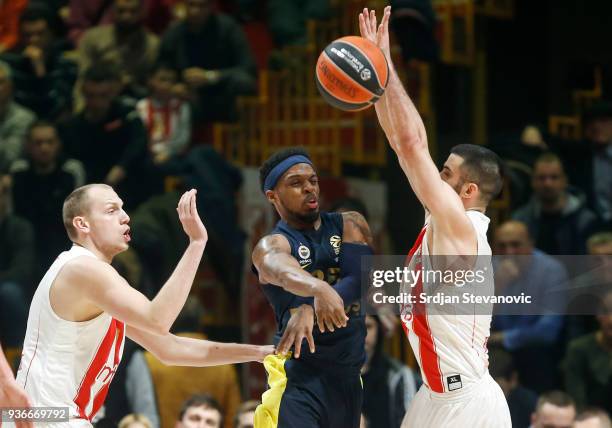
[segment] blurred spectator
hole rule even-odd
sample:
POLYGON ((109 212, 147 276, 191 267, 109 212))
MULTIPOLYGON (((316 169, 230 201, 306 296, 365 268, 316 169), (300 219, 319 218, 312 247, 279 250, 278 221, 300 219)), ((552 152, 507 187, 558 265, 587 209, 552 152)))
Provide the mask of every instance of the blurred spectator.
POLYGON ((12 162, 18 158, 22 153, 23 139, 28 128, 35 119, 35 115, 29 110, 21 106, 14 101, 12 96, 13 90, 11 69, 6 62, 0 61, 0 178, 7 173, 12 162))
POLYGON ((324 20, 330 18, 331 12, 330 0, 268 0, 267 9, 268 25, 272 34, 275 44, 279 47, 290 45, 305 45, 307 41, 307 20, 324 20))
POLYGON ((571 183, 585 190, 589 204, 605 222, 612 226, 612 102, 606 101, 600 101, 587 110, 583 118, 584 134, 585 141, 572 141, 556 140, 552 141, 554 149, 559 152, 566 162, 571 183))
POLYGON ((127 208, 133 208, 157 190, 147 153, 147 138, 145 129, 136 111, 122 103, 118 95, 120 87, 120 78, 118 70, 110 64, 93 64, 83 75, 82 90, 85 102, 84 110, 65 122, 60 128, 61 137, 65 145, 67 155, 79 160, 84 164, 88 183, 97 182, 112 185, 122 196, 127 208))
POLYGON ((542 394, 539 398, 536 405, 536 409, 531 418, 532 422, 532 428, 572 428, 576 413, 576 407, 574 402, 570 396, 563 392, 555 390, 542 394))
POLYGON ((244 244, 246 237, 238 222, 238 213, 237 198, 243 179, 241 170, 224 159, 217 150, 209 146, 200 146, 191 150, 184 160, 180 176, 183 180, 186 188, 198 188, 197 202, 199 211, 209 230, 209 240, 207 246, 207 258, 210 262, 217 276, 224 284, 229 300, 238 302, 243 270, 235 268, 244 264, 244 244))
POLYGON ((28 306, 25 295, 25 291, 30 283, 34 260, 34 240, 32 227, 27 221, 8 212, 9 196, 8 186, 0 182, 0 315, 0 341, 6 346, 12 347, 21 346, 25 334, 28 306))
POLYGON ((0 53, 13 48, 16 44, 18 40, 19 28, 19 19, 21 14, 28 4, 28 0, 0 0, 0 53))
POLYGON ((560 386, 558 365, 561 359, 560 339, 564 323, 565 296, 554 289, 568 283, 567 271, 560 262, 533 247, 533 243, 525 224, 519 221, 511 220, 500 225, 495 232, 494 249, 495 259, 495 277, 496 295, 519 296, 523 293, 532 298, 531 303, 521 306, 515 304, 508 307, 495 307, 492 323, 492 332, 488 342, 489 346, 500 346, 512 353, 521 383, 537 392, 553 389, 560 386))
MULTIPOLYGON (((188 423, 193 422, 191 415, 203 420, 205 412, 208 417, 213 417, 212 409, 219 412, 219 422, 222 418, 226 424, 210 425, 228 428, 232 428, 232 421, 241 400, 235 367, 231 365, 225 365, 210 367, 173 367, 164 365, 147 351, 144 355, 151 370, 157 396, 157 402, 162 404, 159 409, 162 428, 172 426, 181 407, 181 403, 189 396, 198 393, 206 393, 221 405, 203 404, 185 405, 179 419, 185 427, 192 426, 188 423), (185 414, 187 408, 207 407, 185 414)), ((200 323, 204 310, 196 297, 190 295, 181 313, 173 326, 173 330, 177 335, 200 339, 206 338, 200 331, 200 323)))
POLYGON ((11 66, 13 72, 14 96, 16 101, 35 112, 39 117, 55 119, 68 113, 71 109, 72 93, 73 87, 77 74, 76 64, 65 58, 58 45, 54 43, 51 12, 44 4, 32 3, 22 14, 19 21, 20 37, 19 42, 14 50, 2 54, 2 58, 11 66))
POLYGON ((585 122, 585 133, 587 140, 591 142, 592 146, 592 172, 589 177, 592 185, 584 187, 592 190, 594 207, 604 221, 612 225, 612 103, 607 103, 602 105, 596 106, 591 110, 590 115, 585 122))
MULTIPOLYGON (((68 37, 75 47, 78 45, 85 31, 92 27, 109 24, 113 23, 114 13, 112 0, 69 0, 69 15, 68 20, 69 32, 68 37)), ((161 34, 166 28, 172 19, 172 11, 173 5, 181 2, 178 0, 141 0, 145 11, 144 21, 145 25, 148 29, 156 34, 161 34)))
POLYGON ((607 292, 603 297, 597 318, 601 328, 595 332, 571 341, 568 347, 565 362, 565 381, 566 389, 575 400, 578 407, 589 406, 597 406, 603 408, 608 412, 612 412, 612 289, 608 288, 607 292))
POLYGON ((601 409, 595 408, 590 408, 583 411, 576 417, 575 422, 573 428, 612 428, 612 422, 609 416, 606 412, 601 409))
POLYGON ((188 103, 175 96, 172 89, 177 80, 177 74, 175 70, 159 62, 152 70, 149 80, 150 95, 137 103, 137 110, 148 132, 149 149, 154 163, 161 166, 186 150, 190 141, 191 133, 191 111, 188 103))
POLYGON ((612 232, 600 232, 591 236, 587 241, 587 247, 590 257, 577 260, 581 265, 572 283, 572 291, 567 320, 568 324, 567 339, 574 339, 591 333, 600 328, 599 324, 594 316, 600 308, 601 296, 606 293, 612 283, 612 232))
POLYGON ((136 250, 143 265, 143 273, 145 277, 145 287, 143 293, 151 299, 155 296, 165 281, 171 274, 182 254, 182 249, 186 247, 188 242, 181 225, 176 220, 177 216, 176 207, 182 194, 180 191, 170 191, 152 197, 140 205, 131 216, 132 247, 136 250))
POLYGON ((117 428, 154 428, 150 420, 146 416, 141 414, 136 413, 134 414, 130 414, 121 419, 119 423, 117 428))
POLYGON ((212 397, 206 394, 198 394, 189 398, 183 405, 174 428, 221 428, 223 425, 223 413, 221 408, 217 401, 212 397))
POLYGON ((393 10, 391 21, 391 27, 395 33, 397 41, 400 45, 404 61, 408 61, 414 59, 431 62, 437 61, 439 54, 439 47, 434 34, 436 23, 436 16, 430 0, 391 0, 390 4, 393 10))
MULTIPOLYGON (((160 428, 160 420, 156 402, 155 389, 151 372, 145 358, 143 350, 132 340, 126 339, 122 359, 123 364, 119 365, 114 375, 104 406, 104 419, 115 427, 131 414, 142 416, 150 428, 160 428)), ((133 423, 143 421, 133 421, 133 423)))
POLYGON ((520 384, 518 375, 511 356, 508 352, 498 348, 494 348, 489 351, 489 371, 491 375, 500 386, 506 398, 510 411, 513 428, 527 428, 530 426, 531 416, 535 409, 538 397, 536 393, 520 384))
POLYGON ((559 157, 549 152, 539 157, 534 166, 532 185, 534 194, 530 202, 513 213, 512 217, 526 224, 535 242, 535 247, 551 255, 562 255, 585 254, 586 249, 585 245, 587 237, 598 227, 597 216, 587 207, 584 196, 576 190, 569 192, 563 165, 559 157))
POLYGON ((236 415, 234 419, 234 428, 254 428, 254 422, 255 410, 258 405, 262 403, 256 400, 250 400, 241 404, 238 409, 236 415))
POLYGON ((144 10, 143 0, 113 0, 114 10, 114 18, 112 24, 94 27, 85 32, 79 44, 79 65, 81 72, 88 69, 93 64, 99 62, 113 63, 121 71, 121 77, 124 93, 137 99, 146 95, 146 82, 148 73, 157 58, 159 41, 155 35, 146 30, 143 24, 144 10))
POLYGON ((363 411, 368 421, 368 428, 399 428, 410 403, 418 389, 420 381, 412 370, 401 363, 385 354, 383 349, 384 335, 381 324, 377 317, 367 315, 366 320, 367 335, 365 341, 366 361, 362 369, 362 375, 364 394, 363 411))
MULTIPOLYGON (((224 284, 229 300, 239 299, 242 270, 235 267, 243 265, 245 235, 238 223, 236 197, 242 182, 242 175, 240 170, 229 163, 212 147, 204 146, 195 148, 182 160, 177 173, 186 189, 193 188, 198 189, 197 201, 198 209, 209 230, 209 235, 205 263, 209 262, 219 280, 224 284)), ((155 294, 180 258, 181 250, 187 243, 179 223, 176 222, 176 205, 180 197, 180 192, 172 191, 149 199, 134 213, 132 223, 133 245, 146 265, 146 270, 154 282, 151 292, 155 294)))
POLYGON ((233 18, 213 11, 212 0, 185 0, 186 18, 167 30, 162 39, 160 50, 160 61, 170 65, 180 72, 184 85, 177 89, 185 96, 196 93, 194 115, 197 120, 207 122, 233 120, 236 115, 236 96, 252 94, 256 91, 256 68, 253 56, 243 31, 233 18))
POLYGON ((511 207, 515 209, 527 203, 531 197, 532 189, 531 185, 532 179, 533 167, 537 159, 543 154, 548 151, 548 147, 543 138, 541 130, 536 125, 526 125, 518 136, 514 134, 496 139, 492 143, 492 148, 504 161, 506 168, 506 174, 510 182, 510 187, 511 207))
POLYGON ((11 170, 13 189, 13 209, 16 214, 26 219, 32 224, 36 237, 45 238, 36 240, 36 278, 40 277, 61 251, 67 250, 70 246, 62 220, 58 213, 61 213, 64 200, 75 188, 84 184, 85 172, 81 163, 73 159, 65 159, 61 157, 61 142, 54 124, 44 121, 37 121, 31 125, 27 132, 25 144, 26 158, 13 163, 11 170))

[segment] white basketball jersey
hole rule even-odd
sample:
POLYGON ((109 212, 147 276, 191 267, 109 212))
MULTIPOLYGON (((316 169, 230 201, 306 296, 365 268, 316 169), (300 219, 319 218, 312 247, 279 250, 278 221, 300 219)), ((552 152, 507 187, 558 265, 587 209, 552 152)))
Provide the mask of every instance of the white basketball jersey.
MULTIPOLYGON (((462 302, 459 310, 453 304, 442 306, 437 303, 424 302, 411 305, 402 305, 401 310, 402 324, 420 367, 423 381, 431 391, 439 393, 454 391, 476 382, 487 372, 488 360, 486 342, 490 334, 490 329, 492 305, 467 305, 462 302)), ((466 214, 472 223, 477 234, 478 258, 481 265, 485 262, 483 287, 488 288, 482 293, 490 296, 493 292, 493 272, 490 259, 491 253, 486 234, 490 219, 478 211, 467 211, 466 214)), ((432 269, 427 245, 428 231, 428 220, 426 223, 409 255, 409 266, 411 270, 432 269)), ((410 292, 418 297, 424 288, 421 280, 410 292)), ((451 288, 458 285, 446 285, 451 288)))
POLYGON ((29 314, 21 361, 17 376, 18 383, 23 386, 32 401, 33 406, 52 407, 69 407, 69 418, 91 421, 104 402, 111 381, 119 364, 123 350, 124 336, 124 324, 104 312, 92 320, 81 322, 72 322, 61 319, 52 309, 49 296, 51 286, 63 266, 69 261, 82 256, 96 257, 93 253, 82 247, 74 245, 70 250, 60 254, 42 279, 33 298, 29 314))

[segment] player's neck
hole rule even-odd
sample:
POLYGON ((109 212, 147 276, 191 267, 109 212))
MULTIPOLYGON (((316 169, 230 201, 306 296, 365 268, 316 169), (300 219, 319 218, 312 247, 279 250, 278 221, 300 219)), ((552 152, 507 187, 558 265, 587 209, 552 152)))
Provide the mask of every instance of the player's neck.
POLYGON ((483 214, 486 212, 486 206, 482 206, 479 205, 475 206, 464 206, 466 212, 467 211, 475 211, 479 212, 483 214))
POLYGON ((321 219, 320 214, 315 221, 311 223, 298 220, 299 219, 284 219, 288 226, 294 229, 303 230, 318 230, 321 225, 321 219))
POLYGON ((83 241, 79 242, 74 242, 74 245, 84 248, 88 250, 92 253, 99 259, 104 261, 110 264, 112 261, 113 256, 109 256, 105 254, 96 247, 92 242, 88 241, 83 241))

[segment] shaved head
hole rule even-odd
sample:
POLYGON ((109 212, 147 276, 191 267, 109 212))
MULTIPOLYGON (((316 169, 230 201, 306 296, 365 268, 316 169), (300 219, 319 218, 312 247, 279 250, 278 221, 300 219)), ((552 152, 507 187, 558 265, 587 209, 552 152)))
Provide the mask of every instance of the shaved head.
POLYGON ((66 198, 63 205, 62 214, 63 222, 69 237, 73 242, 77 238, 77 234, 73 224, 73 220, 74 218, 88 213, 90 200, 89 195, 89 191, 94 188, 107 188, 112 190, 112 188, 105 184, 87 184, 89 185, 82 186, 76 189, 69 195, 66 198))

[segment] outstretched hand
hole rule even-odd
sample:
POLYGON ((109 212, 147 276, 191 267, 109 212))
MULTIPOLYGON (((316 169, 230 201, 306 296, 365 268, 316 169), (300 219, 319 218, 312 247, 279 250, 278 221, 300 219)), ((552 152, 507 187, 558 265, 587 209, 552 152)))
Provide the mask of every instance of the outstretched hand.
POLYGON ((277 353, 282 355, 287 353, 293 345, 294 351, 294 357, 299 359, 303 340, 306 339, 309 346, 310 353, 315 353, 315 345, 312 333, 314 326, 314 311, 311 305, 303 305, 292 313, 284 333, 277 347, 277 353))
POLYGON ((184 230, 190 239, 190 242, 199 242, 206 243, 208 239, 208 233, 198 214, 196 203, 196 196, 197 192, 194 188, 183 194, 179 201, 177 208, 178 215, 184 230))
POLYGON ((359 15, 359 24, 361 36, 375 43, 383 52, 388 60, 390 57, 390 51, 389 32, 388 28, 391 11, 391 6, 385 7, 383 17, 377 28, 377 18, 374 10, 370 11, 367 7, 359 15))

